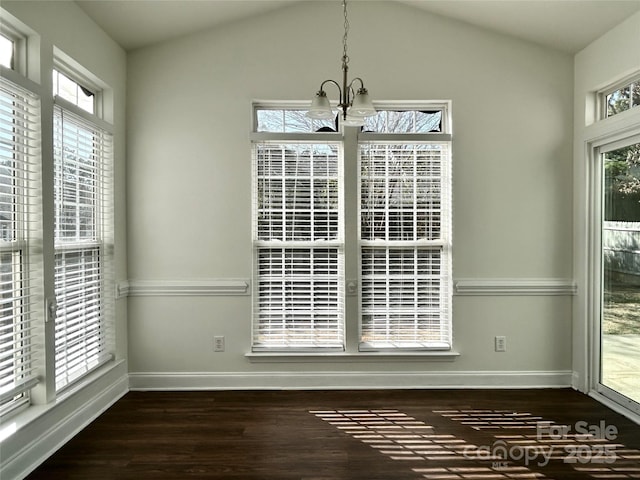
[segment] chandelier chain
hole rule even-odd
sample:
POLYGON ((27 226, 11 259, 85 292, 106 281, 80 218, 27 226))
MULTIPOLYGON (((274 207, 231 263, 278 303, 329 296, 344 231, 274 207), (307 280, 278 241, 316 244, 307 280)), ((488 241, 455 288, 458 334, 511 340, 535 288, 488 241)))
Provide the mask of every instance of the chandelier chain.
POLYGON ((350 27, 347 14, 347 1, 343 0, 344 22, 343 48, 343 62, 345 65, 349 62, 349 58, 347 52, 347 40, 349 28, 350 27))

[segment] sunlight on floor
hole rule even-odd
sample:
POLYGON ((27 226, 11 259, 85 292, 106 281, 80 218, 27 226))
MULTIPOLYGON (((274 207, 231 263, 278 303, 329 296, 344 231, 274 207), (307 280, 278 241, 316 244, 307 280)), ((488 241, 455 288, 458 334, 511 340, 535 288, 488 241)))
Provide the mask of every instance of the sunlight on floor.
POLYGON ((372 410, 315 410, 310 413, 392 459, 406 462, 412 471, 429 480, 462 479, 466 480, 495 479, 549 479, 542 472, 530 470, 529 465, 541 470, 551 461, 566 463, 575 471, 596 479, 621 479, 640 478, 640 452, 615 442, 617 428, 610 426, 611 432, 600 433, 595 426, 579 422, 572 426, 559 424, 530 413, 504 410, 438 410, 433 413, 476 430, 491 433, 494 440, 491 445, 477 446, 451 434, 438 432, 434 427, 394 409, 372 410), (451 466, 445 462, 460 461, 486 462, 487 466, 451 466), (429 462, 429 466, 421 466, 420 462, 429 462))
POLYGON ((494 463, 496 467, 445 467, 431 468, 410 466, 413 472, 420 473, 425 479, 465 479, 469 480, 484 479, 519 479, 528 478, 547 479, 543 474, 534 472, 523 466, 512 467, 501 464, 505 457, 491 454, 451 434, 436 434, 434 427, 396 410, 344 410, 310 411, 314 415, 375 449, 394 460, 409 462, 440 462, 463 459, 488 461, 494 463))

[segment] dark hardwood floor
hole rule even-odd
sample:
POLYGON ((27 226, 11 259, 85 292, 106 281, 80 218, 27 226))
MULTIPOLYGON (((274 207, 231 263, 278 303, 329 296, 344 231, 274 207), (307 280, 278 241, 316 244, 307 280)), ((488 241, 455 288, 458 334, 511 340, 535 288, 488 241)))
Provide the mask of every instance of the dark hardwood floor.
POLYGON ((568 389, 537 390, 440 390, 164 392, 130 392, 30 475, 29 480, 48 479, 241 479, 245 480, 288 479, 320 480, 351 479, 381 480, 450 479, 597 479, 640 478, 640 427, 588 397, 568 389))

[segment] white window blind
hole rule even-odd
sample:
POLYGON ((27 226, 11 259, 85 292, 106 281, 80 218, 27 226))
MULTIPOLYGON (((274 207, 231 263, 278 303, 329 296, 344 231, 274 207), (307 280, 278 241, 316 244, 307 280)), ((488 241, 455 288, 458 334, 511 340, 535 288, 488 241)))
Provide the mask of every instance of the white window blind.
POLYGON ((112 173, 112 135, 85 118, 55 105, 54 112, 54 185, 55 215, 55 291, 57 306, 55 326, 55 352, 56 388, 60 390, 110 358, 109 342, 113 295, 111 267, 112 232, 112 173))
POLYGON ((361 349, 407 348, 446 349, 451 348, 449 232, 450 228, 449 171, 449 151, 447 143, 371 143, 359 144, 360 180, 361 318, 361 349))
POLYGON ((344 348, 344 253, 341 204, 342 193, 339 145, 330 143, 306 143, 263 142, 254 144, 253 151, 254 172, 254 228, 255 264, 253 350, 267 349, 344 348))
POLYGON ((38 314, 43 303, 41 285, 42 280, 40 258, 32 254, 41 245, 39 184, 40 177, 40 102, 36 96, 3 78, 0 78, 0 414, 28 400, 28 390, 37 383, 34 371, 38 353, 34 347, 38 314))

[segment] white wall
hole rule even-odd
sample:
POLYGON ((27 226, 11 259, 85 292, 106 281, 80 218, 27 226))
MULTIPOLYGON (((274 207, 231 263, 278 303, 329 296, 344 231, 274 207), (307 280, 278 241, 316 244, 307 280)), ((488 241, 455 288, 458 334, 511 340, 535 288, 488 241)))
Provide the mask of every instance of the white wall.
POLYGON ((640 132, 640 109, 633 109, 602 121, 597 121, 597 93, 633 75, 640 75, 640 12, 631 17, 577 54, 575 58, 575 79, 574 96, 575 100, 574 123, 574 177, 575 181, 574 208, 574 277, 578 285, 578 292, 574 304, 573 364, 575 373, 574 385, 582 391, 588 391, 593 388, 597 379, 593 377, 599 354, 592 343, 593 324, 598 321, 599 312, 597 302, 600 281, 595 268, 597 264, 597 245, 591 229, 597 228, 593 223, 591 202, 595 202, 594 189, 590 183, 595 162, 588 160, 593 144, 607 138, 629 135, 633 132, 640 132))
MULTIPOLYGON (((350 7, 350 75, 363 77, 374 100, 452 99, 453 103, 454 278, 476 280, 508 279, 507 285, 524 286, 524 294, 479 296, 454 297, 454 349, 462 354, 453 362, 389 360, 352 356, 331 361, 251 362, 244 355, 250 351, 251 300, 249 296, 150 296, 129 298, 129 360, 133 388, 291 386, 396 386, 523 384, 569 384, 571 366, 571 295, 534 294, 524 280, 538 278, 544 285, 572 277, 572 57, 397 4, 385 2, 354 2, 350 7), (493 336, 508 336, 508 353, 493 352, 493 336), (226 353, 213 353, 213 335, 226 335, 226 353)), ((252 278, 250 133, 252 99, 309 100, 323 79, 340 76, 342 10, 332 2, 302 2, 266 15, 130 53, 128 57, 128 212, 129 278, 133 281, 187 281, 252 278)))
MULTIPOLYGON (((121 281, 127 279, 126 238, 125 133, 126 71, 126 53, 95 24, 73 1, 7 1, 3 0, 1 6, 8 14, 6 19, 19 21, 34 33, 28 48, 29 77, 37 83, 41 99, 43 118, 43 163, 47 169, 51 162, 52 100, 51 72, 55 47, 88 70, 107 85, 107 100, 113 105, 106 117, 114 126, 115 172, 115 277, 121 281)), ((16 415, 3 420, 0 429, 15 432, 0 443, 0 476, 4 479, 21 478, 127 391, 127 298, 118 300, 116 307, 115 351, 116 360, 67 391, 56 399, 50 400, 51 394, 37 391, 34 397, 35 405, 16 415)), ((53 382, 49 380, 40 385, 35 390, 43 390, 42 384, 53 382)))

